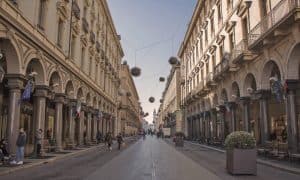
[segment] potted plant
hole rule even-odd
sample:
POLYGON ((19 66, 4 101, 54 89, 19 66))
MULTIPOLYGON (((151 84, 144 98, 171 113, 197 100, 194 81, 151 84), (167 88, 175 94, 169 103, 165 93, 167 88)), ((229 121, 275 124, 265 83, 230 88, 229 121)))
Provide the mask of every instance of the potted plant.
POLYGON ((232 133, 227 136, 225 141, 226 153, 226 167, 228 172, 232 174, 251 174, 256 175, 257 173, 257 166, 256 162, 257 156, 256 147, 256 143, 255 139, 250 133, 242 131, 237 131, 232 133))
POLYGON ((176 132, 175 135, 175 146, 182 147, 184 146, 184 133, 182 132, 176 132))

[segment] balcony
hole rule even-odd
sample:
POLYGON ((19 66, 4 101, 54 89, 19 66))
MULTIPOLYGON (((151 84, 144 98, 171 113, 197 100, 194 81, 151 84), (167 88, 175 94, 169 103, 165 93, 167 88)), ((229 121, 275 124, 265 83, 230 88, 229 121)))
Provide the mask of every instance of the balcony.
POLYGON ((195 90, 196 90, 196 93, 200 96, 203 94, 204 90, 204 81, 202 80, 198 85, 195 90))
POLYGON ((213 72, 209 72, 206 77, 206 87, 211 87, 216 85, 213 78, 214 78, 214 76, 213 72))
POLYGON ((86 19, 86 18, 83 17, 82 20, 82 27, 85 33, 88 33, 89 31, 89 25, 86 19))
POLYGON ((224 59, 214 68, 214 72, 213 79, 215 80, 220 79, 218 78, 222 77, 223 74, 228 71, 230 67, 229 66, 229 59, 224 59))
MULTIPOLYGON (((263 45, 267 45, 268 41, 263 42, 265 38, 270 35, 273 37, 279 35, 284 35, 285 33, 278 29, 280 28, 285 29, 288 25, 292 23, 299 18, 299 15, 292 16, 300 10, 300 0, 282 0, 252 29, 250 30, 249 35, 248 41, 249 45, 249 49, 258 49, 263 45), (275 32, 277 28, 278 32, 275 32)), ((271 40, 271 41, 275 38, 272 38, 271 40)))
POLYGON ((237 44, 233 50, 232 57, 232 63, 235 64, 241 64, 245 62, 253 60, 255 57, 255 55, 248 50, 248 41, 247 39, 243 39, 237 44))

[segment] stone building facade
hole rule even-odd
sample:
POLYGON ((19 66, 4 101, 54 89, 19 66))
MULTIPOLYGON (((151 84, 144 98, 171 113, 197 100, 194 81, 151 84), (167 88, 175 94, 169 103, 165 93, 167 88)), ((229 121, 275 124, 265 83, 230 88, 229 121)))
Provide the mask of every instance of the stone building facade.
POLYGON ((171 135, 173 136, 177 132, 182 132, 183 130, 182 116, 180 106, 181 91, 180 80, 181 79, 180 72, 180 66, 175 64, 172 68, 168 77, 165 89, 163 93, 161 104, 158 114, 158 124, 162 123, 163 127, 170 128, 171 128, 171 135))
POLYGON ((107 4, 106 0, 0 0, 0 46, 1 52, 4 56, 1 60, 1 73, 5 76, 1 82, 0 95, 0 138, 7 138, 9 142, 9 150, 14 154, 18 128, 24 128, 28 137, 25 153, 31 153, 34 148, 34 135, 37 129, 42 129, 46 139, 46 135, 54 139, 58 150, 68 145, 81 145, 84 141, 88 143, 95 139, 98 130, 104 133, 111 131, 116 134, 117 114, 117 93, 119 85, 119 71, 123 54, 122 48, 120 44, 120 38, 117 34, 107 4), (30 95, 28 100, 23 99, 22 94, 29 81, 34 85, 29 89, 30 95))
POLYGON ((136 87, 131 74, 130 71, 129 67, 126 63, 121 65, 120 74, 120 78, 121 82, 119 96, 120 100, 119 109, 120 126, 121 127, 120 131, 123 135, 127 136, 132 135, 136 135, 141 127, 141 122, 140 118, 141 110, 139 102, 139 98, 136 87))
POLYGON ((230 132, 244 130, 253 134, 257 140, 258 144, 263 146, 269 141, 274 140, 274 135, 280 143, 287 143, 290 152, 300 151, 300 135, 299 131, 300 121, 300 92, 299 79, 300 47, 299 16, 300 0, 263 0, 259 1, 253 0, 199 0, 196 7, 183 42, 178 54, 181 60, 182 82, 181 86, 182 94, 181 99, 185 122, 185 133, 192 139, 201 139, 213 141, 222 141, 230 132))

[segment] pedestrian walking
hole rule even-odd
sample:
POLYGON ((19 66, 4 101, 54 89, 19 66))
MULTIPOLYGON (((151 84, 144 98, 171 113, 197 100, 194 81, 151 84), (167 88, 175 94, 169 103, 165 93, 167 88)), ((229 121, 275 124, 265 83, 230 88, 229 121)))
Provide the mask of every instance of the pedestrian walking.
POLYGON ((26 134, 23 128, 21 128, 19 132, 19 133, 16 144, 17 146, 16 157, 16 161, 13 161, 12 164, 16 164, 21 165, 23 164, 24 156, 24 148, 26 144, 26 134))
POLYGON ((106 138, 106 142, 108 146, 108 148, 111 152, 112 148, 112 136, 110 132, 108 132, 106 138))
POLYGON ((96 137, 97 143, 98 144, 101 142, 102 136, 101 132, 98 130, 97 133, 96 137))
POLYGON ((120 132, 118 136, 117 137, 118 147, 119 151, 121 148, 122 142, 123 144, 123 139, 121 134, 120 132))
POLYGON ((35 136, 36 142, 36 155, 39 156, 41 155, 42 141, 43 135, 43 131, 44 130, 40 129, 38 130, 37 131, 35 136))

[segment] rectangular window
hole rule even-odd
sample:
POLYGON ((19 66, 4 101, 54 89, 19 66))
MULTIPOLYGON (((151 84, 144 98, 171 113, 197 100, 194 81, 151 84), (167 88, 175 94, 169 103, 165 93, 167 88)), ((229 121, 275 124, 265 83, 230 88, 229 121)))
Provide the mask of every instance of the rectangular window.
POLYGON ((215 34, 214 21, 214 17, 212 17, 210 21, 211 23, 211 37, 214 38, 215 34))
POLYGON ((235 46, 235 41, 234 32, 231 32, 229 35, 229 41, 230 45, 229 43, 230 52, 232 52, 235 46))
POLYGON ((92 72, 92 58, 90 56, 89 63, 89 76, 91 76, 92 72))
POLYGON ((46 0, 40 0, 39 9, 38 24, 38 28, 42 29, 43 30, 44 30, 44 26, 45 16, 46 6, 45 8, 46 4, 46 0))
POLYGON ((58 24, 57 39, 57 45, 62 48, 63 36, 63 31, 64 27, 63 29, 64 23, 60 18, 58 24))
POLYGON ((81 68, 83 71, 84 67, 85 55, 85 48, 82 48, 81 55, 81 68))
POLYGON ((248 27, 248 21, 247 17, 246 17, 242 19, 242 27, 243 39, 246 39, 247 41, 248 37, 249 30, 248 27))
POLYGON ((220 62, 223 58, 224 52, 224 44, 222 43, 219 47, 220 62))
POLYGON ((207 47, 208 43, 208 36, 207 27, 205 30, 205 44, 207 47))
POLYGON ((73 61, 75 57, 76 40, 76 37, 73 35, 72 34, 71 43, 71 57, 73 61))
POLYGON ((206 65, 206 73, 208 76, 209 70, 209 62, 207 62, 206 65))
POLYGON ((222 23, 223 22, 223 18, 222 15, 223 17, 222 12, 222 7, 221 2, 220 2, 217 7, 218 15, 218 19, 219 23, 222 23))
POLYGON ((233 7, 233 1, 231 0, 227 0, 227 12, 230 13, 232 11, 233 7))

